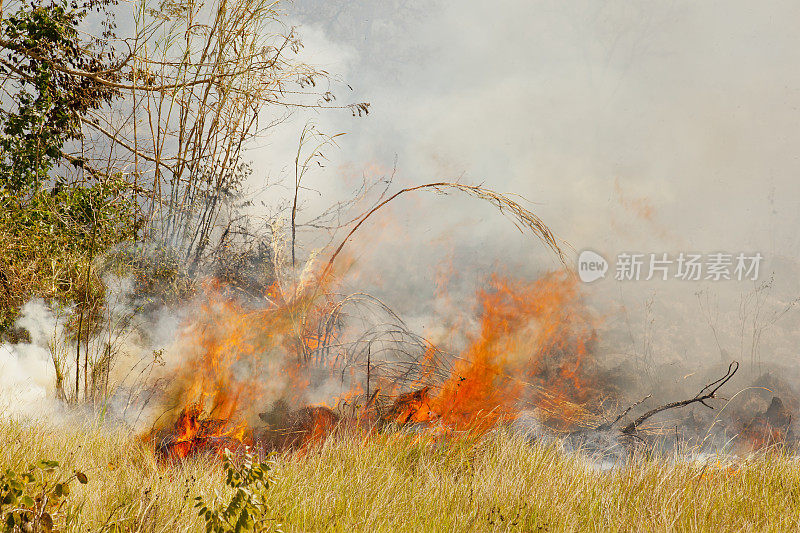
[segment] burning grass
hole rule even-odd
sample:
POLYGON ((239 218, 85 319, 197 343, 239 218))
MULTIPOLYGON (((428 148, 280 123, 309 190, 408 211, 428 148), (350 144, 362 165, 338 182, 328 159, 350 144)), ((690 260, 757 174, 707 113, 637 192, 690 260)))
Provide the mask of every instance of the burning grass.
MULTIPOLYGON (((733 463, 714 458, 705 462, 673 461, 669 458, 634 460, 619 470, 601 473, 580 455, 561 452, 555 445, 527 444, 500 431, 443 440, 402 432, 377 434, 366 440, 357 433, 321 443, 300 453, 285 452, 274 457, 268 501, 272 518, 286 531, 590 531, 602 530, 787 531, 800 528, 800 470, 796 459, 772 451, 733 463)), ((0 470, 19 468, 37 459, 58 459, 67 470, 77 468, 89 475, 88 485, 75 487, 71 498, 71 518, 64 531, 202 531, 203 525, 192 506, 195 495, 201 495, 208 501, 229 496, 219 461, 208 455, 197 455, 183 462, 160 463, 151 449, 123 431, 91 427, 81 428, 1 422, 0 427, 0 470)))
MULTIPOLYGON (((318 277, 310 267, 306 282, 273 284, 258 301, 236 298, 218 280, 204 283, 169 350, 171 356, 143 399, 158 406, 151 429, 135 435, 111 428, 0 423, 0 468, 17 468, 37 459, 53 459, 90 475, 90 484, 77 488, 59 523, 65 531, 200 531, 206 528, 192 502, 221 506, 233 496, 218 456, 228 449, 240 458, 243 448, 272 458, 272 481, 265 495, 269 522, 285 531, 673 530, 789 530, 800 526, 800 472, 795 458, 767 449, 747 460, 690 462, 691 452, 683 448, 681 458, 641 459, 646 445, 625 448, 634 457, 612 472, 602 472, 580 453, 565 453, 556 441, 531 443, 519 436, 542 426, 549 438, 601 433, 602 406, 616 392, 595 358, 595 322, 585 307, 574 278, 562 270, 529 281, 493 276, 477 291, 474 312, 460 323, 474 326, 449 332, 463 343, 449 353, 410 331, 386 305, 362 293, 338 296, 328 273, 334 257, 318 277), (510 434, 515 422, 526 431, 510 434)), ((765 446, 780 441, 770 433, 775 426, 786 428, 792 419, 778 398, 760 419, 747 424, 743 434, 766 435, 765 446)), ((640 416, 625 436, 643 441, 636 428, 662 405, 640 416)), ((682 406, 715 396, 701 396, 706 389, 682 406)))
POLYGON ((249 309, 210 285, 200 313, 187 323, 177 344, 182 365, 168 373, 170 384, 163 392, 164 416, 143 440, 155 440, 159 453, 173 459, 239 445, 264 450, 284 450, 319 441, 339 427, 360 427, 378 430, 386 424, 482 433, 526 410, 536 409, 545 423, 556 429, 571 429, 591 415, 590 406, 606 393, 593 357, 594 323, 581 302, 574 278, 563 272, 555 272, 529 282, 495 276, 477 293, 476 330, 465 333, 465 348, 458 354, 446 355, 426 340, 402 341, 411 336, 403 325, 389 327, 390 343, 373 330, 372 337, 347 341, 346 323, 329 319, 332 311, 339 315, 340 309, 331 295, 317 290, 290 298, 274 297, 272 307, 249 309))

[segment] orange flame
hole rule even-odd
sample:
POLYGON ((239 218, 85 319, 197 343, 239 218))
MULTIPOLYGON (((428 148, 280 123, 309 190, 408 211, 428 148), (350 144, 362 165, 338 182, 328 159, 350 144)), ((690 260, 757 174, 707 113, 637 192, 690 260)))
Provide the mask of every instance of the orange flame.
POLYGON ((594 336, 593 325, 580 301, 575 280, 564 273, 551 273, 531 283, 518 282, 496 276, 492 278, 489 288, 479 291, 481 331, 463 353, 451 376, 433 403, 433 410, 440 414, 444 423, 457 427, 488 428, 501 419, 513 418, 520 409, 527 406, 540 407, 564 424, 581 411, 577 404, 593 399, 596 389, 588 382, 589 370, 588 351, 594 336))
POLYGON ((299 404, 308 385, 308 376, 302 370, 303 357, 317 344, 314 318, 325 310, 327 303, 324 291, 312 296, 304 295, 287 302, 277 286, 269 287, 268 297, 275 305, 266 309, 250 309, 226 295, 218 282, 210 281, 205 284, 202 303, 197 314, 190 319, 177 343, 184 362, 171 379, 172 384, 167 394, 170 402, 175 402, 181 409, 167 433, 165 453, 180 458, 202 451, 219 451, 223 446, 250 441, 251 422, 269 397, 269 388, 280 385, 288 398, 299 404))
POLYGON ((219 453, 225 448, 237 447, 247 443, 245 436, 245 427, 242 425, 231 427, 226 420, 207 418, 203 418, 202 404, 198 403, 186 407, 181 412, 176 422, 174 435, 161 443, 161 450, 164 455, 173 459, 182 459, 199 452, 208 451, 219 453))
MULTIPOLYGON (((204 301, 179 340, 186 364, 177 371, 169 397, 182 407, 164 443, 166 454, 183 458, 200 451, 216 451, 236 443, 273 442, 286 448, 321 441, 339 425, 341 417, 326 405, 359 404, 358 397, 366 395, 359 384, 330 401, 292 411, 287 408, 277 426, 268 428, 259 438, 258 412, 278 396, 289 405, 308 405, 306 395, 315 374, 309 372, 308 354, 320 346, 319 325, 332 303, 322 289, 287 300, 276 285, 270 288, 268 298, 273 304, 269 309, 250 309, 227 296, 217 282, 206 285, 204 301)), ((402 424, 439 424, 439 428, 486 430, 501 420, 511 419, 522 409, 537 407, 556 425, 568 425, 583 412, 581 405, 598 396, 592 382, 591 346, 595 329, 580 299, 575 280, 564 273, 551 273, 531 283, 494 276, 487 287, 478 292, 480 326, 454 365, 450 377, 438 386, 427 386, 399 395, 382 420, 402 424)), ((433 347, 422 357, 426 364, 434 358, 433 347)), ((332 376, 338 369, 323 364, 321 369, 332 376)), ((373 399, 359 402, 364 409, 373 399)))

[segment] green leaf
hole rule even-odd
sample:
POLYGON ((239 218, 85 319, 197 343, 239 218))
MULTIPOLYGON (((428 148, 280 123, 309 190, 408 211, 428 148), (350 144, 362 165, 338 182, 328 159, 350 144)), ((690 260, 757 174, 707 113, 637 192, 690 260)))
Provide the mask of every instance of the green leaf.
POLYGON ((32 508, 35 504, 33 498, 27 495, 24 495, 20 500, 20 504, 26 507, 32 508))
POLYGON ((76 472, 76 477, 79 482, 84 485, 88 483, 88 478, 84 473, 80 472, 76 472))

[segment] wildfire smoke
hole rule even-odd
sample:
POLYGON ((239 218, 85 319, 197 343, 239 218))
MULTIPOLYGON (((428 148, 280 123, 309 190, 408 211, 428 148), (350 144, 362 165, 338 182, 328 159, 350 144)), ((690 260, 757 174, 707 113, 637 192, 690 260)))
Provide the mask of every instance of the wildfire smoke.
MULTIPOLYGON (((596 383, 592 358, 594 323, 581 300, 574 278, 563 272, 552 272, 530 283, 495 275, 477 293, 477 331, 467 335, 466 347, 456 356, 442 357, 443 352, 428 342, 411 346, 418 353, 408 354, 396 344, 381 350, 371 348, 375 338, 368 342, 365 362, 363 337, 350 344, 341 344, 342 336, 330 335, 330 315, 335 306, 331 292, 316 291, 288 300, 272 297, 273 306, 251 310, 223 292, 221 285, 209 283, 201 310, 185 326, 177 345, 184 357, 165 396, 174 418, 156 431, 167 454, 179 457, 240 442, 270 448, 302 447, 331 433, 338 426, 377 428, 388 424, 484 432, 502 422, 513 420, 522 409, 539 408, 545 421, 559 429, 574 425, 603 391, 596 383), (413 379, 409 378, 409 368, 415 371, 413 379)), ((348 329, 345 316, 338 316, 334 330, 348 329)))

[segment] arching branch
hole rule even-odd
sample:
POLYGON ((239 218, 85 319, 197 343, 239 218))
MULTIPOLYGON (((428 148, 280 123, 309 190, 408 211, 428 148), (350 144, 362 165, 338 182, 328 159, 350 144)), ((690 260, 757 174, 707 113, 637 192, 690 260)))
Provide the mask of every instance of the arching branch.
POLYGON ((331 272, 335 259, 352 236, 371 215, 396 198, 406 193, 425 189, 434 190, 445 194, 449 189, 464 192, 472 196, 489 202, 496 206, 499 210, 510 217, 517 228, 522 232, 526 229, 531 231, 541 239, 550 249, 556 253, 561 263, 566 267, 567 261, 564 253, 556 237, 540 218, 507 196, 478 185, 467 185, 451 182, 435 182, 402 189, 377 205, 361 217, 332 254, 319 279, 324 280, 331 272))

